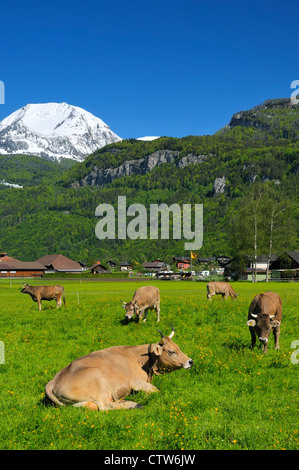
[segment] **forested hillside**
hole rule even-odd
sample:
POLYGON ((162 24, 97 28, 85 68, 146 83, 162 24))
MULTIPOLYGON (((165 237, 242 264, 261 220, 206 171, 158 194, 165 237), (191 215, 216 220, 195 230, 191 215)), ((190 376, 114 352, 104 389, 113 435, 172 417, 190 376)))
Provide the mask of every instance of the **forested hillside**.
MULTIPOLYGON (((117 196, 127 195, 127 206, 134 202, 142 204, 146 207, 153 203, 204 204, 204 231, 203 246, 199 254, 206 256, 225 254, 232 256, 236 255, 232 237, 237 219, 253 188, 260 186, 273 190, 278 201, 285 201, 289 211, 285 213, 292 222, 292 226, 298 228, 298 173, 299 163, 298 132, 298 107, 291 107, 287 101, 270 109, 273 117, 273 129, 269 124, 270 120, 262 126, 265 106, 250 112, 251 119, 243 117, 239 126, 232 124, 213 136, 190 136, 179 139, 166 137, 147 142, 132 139, 109 145, 96 152, 82 162, 65 171, 60 166, 58 172, 48 168, 40 175, 34 186, 21 189, 3 188, 0 192, 0 249, 21 260, 33 260, 50 253, 61 253, 74 259, 92 263, 95 259, 104 262, 108 259, 146 261, 157 257, 170 260, 174 256, 184 256, 184 240, 98 240, 95 235, 95 227, 98 219, 95 215, 95 208, 102 203, 111 203, 117 210, 117 196), (129 176, 122 176, 120 171, 109 184, 96 185, 97 178, 89 179, 89 175, 127 166, 127 161, 131 161, 129 176), (164 155, 166 150, 170 152, 172 158, 168 161, 152 159, 158 163, 150 168, 138 167, 138 162, 152 155, 164 155), (288 128, 288 133, 278 131, 279 121, 282 130, 288 128)), ((286 245, 287 249, 298 249, 298 238, 292 236, 286 245)), ((30 181, 25 167, 19 174, 24 174, 23 183, 30 181)), ((15 173, 13 182, 22 182, 15 173)), ((12 164, 10 171, 14 171, 16 165, 12 164)))
POLYGON ((63 159, 59 162, 50 161, 40 157, 21 155, 0 155, 0 188, 2 190, 1 183, 6 182, 23 186, 35 186, 40 184, 49 183, 61 176, 61 173, 70 168, 76 162, 70 159, 63 159))

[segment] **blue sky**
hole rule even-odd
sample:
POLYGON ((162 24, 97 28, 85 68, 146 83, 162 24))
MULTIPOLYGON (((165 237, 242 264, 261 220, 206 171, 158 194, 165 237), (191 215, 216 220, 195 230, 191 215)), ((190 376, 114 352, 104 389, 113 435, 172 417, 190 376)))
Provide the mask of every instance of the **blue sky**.
POLYGON ((27 1, 2 0, 0 7, 0 79, 5 85, 5 104, 0 104, 0 120, 27 103, 64 102, 84 108, 102 119, 122 138, 138 137, 146 135, 178 136, 212 134, 227 123, 234 112, 250 108, 270 98, 288 97, 292 94, 291 81, 299 79, 298 54, 298 6, 296 1, 174 0, 147 1, 93 0, 27 1))

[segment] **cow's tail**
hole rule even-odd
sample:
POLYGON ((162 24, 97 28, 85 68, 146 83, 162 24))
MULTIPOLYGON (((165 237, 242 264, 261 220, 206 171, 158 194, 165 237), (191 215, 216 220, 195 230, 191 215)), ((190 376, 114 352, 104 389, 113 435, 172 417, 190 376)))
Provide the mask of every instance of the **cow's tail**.
POLYGON ((62 297, 64 305, 65 306, 66 305, 65 296, 64 294, 62 297))
POLYGON ((46 385, 45 389, 45 393, 48 399, 54 403, 55 404, 61 406, 65 406, 65 404, 58 400, 58 399, 53 393, 53 380, 46 385))

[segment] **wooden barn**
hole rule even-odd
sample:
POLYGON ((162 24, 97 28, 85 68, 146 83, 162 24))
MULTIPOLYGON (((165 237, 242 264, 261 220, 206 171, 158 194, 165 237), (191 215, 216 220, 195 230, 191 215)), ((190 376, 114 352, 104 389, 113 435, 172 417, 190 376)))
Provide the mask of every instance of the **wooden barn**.
POLYGON ((46 268, 40 263, 36 262, 30 262, 10 261, 5 262, 0 262, 0 278, 6 277, 4 278, 19 277, 41 277, 44 273, 46 268))

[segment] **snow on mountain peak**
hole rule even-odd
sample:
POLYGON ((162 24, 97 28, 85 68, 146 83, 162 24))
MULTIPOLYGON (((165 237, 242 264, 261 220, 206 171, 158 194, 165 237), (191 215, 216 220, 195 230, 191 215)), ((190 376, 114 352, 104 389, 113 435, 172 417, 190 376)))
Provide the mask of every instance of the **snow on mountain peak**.
POLYGON ((19 109, 0 122, 0 154, 31 154, 51 159, 70 158, 80 161, 96 150, 110 143, 117 142, 121 140, 101 119, 79 107, 70 105, 66 103, 44 103, 42 104, 29 104, 19 109))

